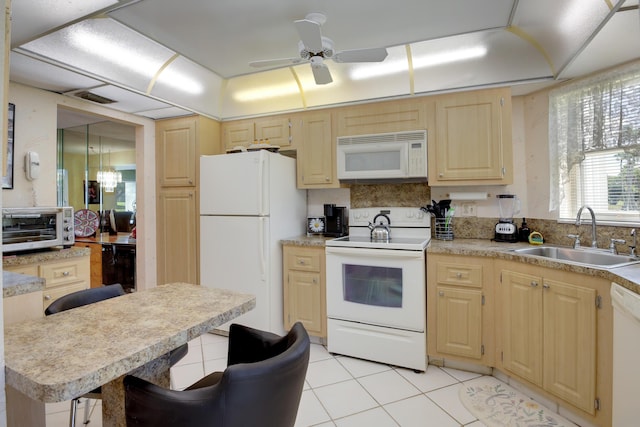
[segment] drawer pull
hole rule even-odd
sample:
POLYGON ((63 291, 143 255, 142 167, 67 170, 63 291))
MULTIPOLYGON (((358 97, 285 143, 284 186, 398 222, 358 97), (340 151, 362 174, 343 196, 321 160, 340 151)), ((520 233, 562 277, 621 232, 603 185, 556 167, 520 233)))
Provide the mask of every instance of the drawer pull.
POLYGON ((45 295, 44 298, 46 300, 51 300, 52 297, 49 295, 45 295))
POLYGON ((305 265, 305 261, 303 260, 298 260, 298 264, 303 265, 305 265))
POLYGON ((534 281, 533 281, 530 283, 531 287, 536 287, 538 286, 538 282, 534 281))
POLYGON ((64 271, 62 274, 62 276, 66 277, 70 275, 70 272, 68 271, 64 271))
POLYGON ((439 291, 439 296, 445 296, 445 295, 444 291, 439 291))
POLYGON ((456 274, 456 278, 458 279, 462 279, 462 274, 461 272, 457 272, 456 274))

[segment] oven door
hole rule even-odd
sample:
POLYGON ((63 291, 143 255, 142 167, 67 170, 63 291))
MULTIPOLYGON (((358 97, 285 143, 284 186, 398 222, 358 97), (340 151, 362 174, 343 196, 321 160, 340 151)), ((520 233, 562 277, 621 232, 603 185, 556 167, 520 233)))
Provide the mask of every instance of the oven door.
POLYGON ((351 321, 420 332, 424 331, 426 311, 425 251, 421 251, 326 247, 326 273, 327 313, 329 318, 351 321))

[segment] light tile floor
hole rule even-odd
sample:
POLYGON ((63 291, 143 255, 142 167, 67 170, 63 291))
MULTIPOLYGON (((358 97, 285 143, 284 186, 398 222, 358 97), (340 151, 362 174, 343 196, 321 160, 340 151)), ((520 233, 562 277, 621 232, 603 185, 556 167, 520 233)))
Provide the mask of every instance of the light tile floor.
MULTIPOLYGON (((408 427, 430 425, 441 427, 480 427, 485 426, 464 408, 458 397, 458 391, 465 381, 476 378, 479 374, 429 365, 426 373, 415 373, 414 371, 342 356, 333 356, 321 345, 312 343, 310 361, 297 419, 296 427, 316 426, 321 427, 408 427)), ((189 343, 189 353, 171 370, 172 386, 177 389, 183 389, 211 372, 223 370, 226 366, 227 338, 219 335, 207 334, 189 343)), ((47 405, 47 427, 68 427, 69 402, 47 405)), ((89 401, 93 405, 90 426, 102 427, 100 401, 89 401)), ((80 408, 77 425, 81 427, 82 408, 80 408)))

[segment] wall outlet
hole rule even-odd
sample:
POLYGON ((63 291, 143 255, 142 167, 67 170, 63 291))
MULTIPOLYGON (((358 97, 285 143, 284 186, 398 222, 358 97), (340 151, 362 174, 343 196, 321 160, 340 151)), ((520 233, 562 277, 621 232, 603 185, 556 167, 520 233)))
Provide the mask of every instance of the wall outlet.
POLYGON ((456 208, 456 213, 458 216, 465 217, 476 217, 477 215, 477 207, 475 202, 463 202, 457 210, 456 208), (458 209, 460 213, 458 215, 458 209))

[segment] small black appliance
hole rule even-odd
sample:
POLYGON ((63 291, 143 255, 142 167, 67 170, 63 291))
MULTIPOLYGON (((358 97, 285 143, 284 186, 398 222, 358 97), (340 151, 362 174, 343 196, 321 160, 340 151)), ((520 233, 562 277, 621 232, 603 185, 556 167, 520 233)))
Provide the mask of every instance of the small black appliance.
POLYGON ((324 236, 337 237, 345 236, 347 233, 346 207, 341 207, 334 204, 324 204, 325 227, 324 236))
POLYGON ((499 202, 500 216, 499 222, 495 226, 495 235, 494 240, 500 242, 518 242, 519 239, 518 228, 512 217, 520 211, 520 202, 516 195, 510 194, 500 194, 496 196, 499 202))

